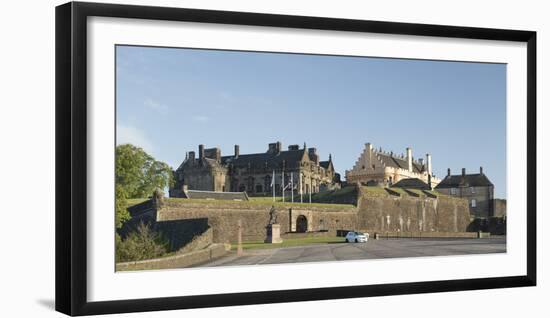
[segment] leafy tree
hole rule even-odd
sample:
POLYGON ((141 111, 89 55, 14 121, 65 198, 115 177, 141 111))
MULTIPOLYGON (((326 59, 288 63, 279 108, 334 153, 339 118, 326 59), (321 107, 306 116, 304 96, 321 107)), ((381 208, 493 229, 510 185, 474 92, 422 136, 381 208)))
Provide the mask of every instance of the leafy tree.
POLYGON ((116 236, 116 261, 119 262, 133 261, 150 259, 162 256, 168 252, 168 242, 159 233, 155 231, 149 226, 143 223, 140 223, 135 231, 130 232, 124 241, 117 233, 116 236))
POLYGON ((173 185, 173 175, 171 167, 163 162, 155 160, 152 156, 148 154, 141 148, 128 144, 116 146, 116 184, 120 186, 126 198, 143 198, 151 196, 156 187, 162 189, 173 185))
POLYGON ((124 222, 130 219, 130 215, 128 210, 127 209, 127 204, 126 195, 122 186, 118 184, 116 184, 116 198, 115 202, 116 208, 116 216, 115 220, 116 224, 116 228, 119 229, 121 228, 124 222))

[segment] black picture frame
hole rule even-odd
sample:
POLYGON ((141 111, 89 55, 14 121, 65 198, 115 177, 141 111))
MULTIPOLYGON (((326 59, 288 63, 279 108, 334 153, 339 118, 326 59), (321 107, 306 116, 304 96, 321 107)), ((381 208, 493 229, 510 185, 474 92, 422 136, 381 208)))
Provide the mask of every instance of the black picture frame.
POLYGON ((527 286, 536 286, 536 32, 512 30, 388 22, 236 12, 160 7, 72 2, 56 7, 56 241, 56 310, 69 315, 85 315, 194 308, 302 301, 392 295, 426 293, 527 286), (87 18, 91 16, 244 25, 376 33, 421 36, 525 42, 527 47, 527 168, 527 232, 527 275, 519 276, 389 284, 239 293, 91 302, 87 302, 87 223, 86 218, 87 196, 87 75, 86 71, 87 59, 87 18))

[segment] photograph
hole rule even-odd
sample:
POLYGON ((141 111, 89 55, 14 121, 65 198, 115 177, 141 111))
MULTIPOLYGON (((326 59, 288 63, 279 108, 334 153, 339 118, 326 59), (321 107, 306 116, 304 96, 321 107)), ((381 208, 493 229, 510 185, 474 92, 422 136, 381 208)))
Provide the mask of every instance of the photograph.
POLYGON ((115 204, 113 233, 115 248, 115 268, 117 272, 128 271, 346 261, 351 266, 368 266, 369 262, 352 262, 358 260, 394 259, 500 253, 507 253, 507 67, 506 63, 313 54, 129 45, 115 45, 115 204))

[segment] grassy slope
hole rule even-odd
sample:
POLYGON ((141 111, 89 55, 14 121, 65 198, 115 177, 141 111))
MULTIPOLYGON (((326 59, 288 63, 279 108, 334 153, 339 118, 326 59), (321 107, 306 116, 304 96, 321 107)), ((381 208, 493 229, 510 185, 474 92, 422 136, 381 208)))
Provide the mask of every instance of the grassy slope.
POLYGON ((226 205, 224 206, 233 205, 237 207, 242 205, 253 206, 269 206, 273 205, 276 207, 293 207, 304 208, 311 207, 330 208, 347 209, 355 207, 350 204, 338 204, 316 203, 311 203, 287 202, 277 201, 273 202, 272 198, 252 198, 248 201, 215 200, 201 199, 168 198, 165 200, 170 203, 200 203, 215 205, 226 205))
MULTIPOLYGON (((297 246, 320 244, 338 243, 342 243, 346 240, 342 237, 306 237, 308 238, 287 239, 283 239, 283 242, 278 244, 271 244, 265 243, 261 240, 253 241, 249 241, 243 242, 243 249, 266 249, 297 246)), ((232 250, 237 250, 237 244, 232 242, 232 250)))

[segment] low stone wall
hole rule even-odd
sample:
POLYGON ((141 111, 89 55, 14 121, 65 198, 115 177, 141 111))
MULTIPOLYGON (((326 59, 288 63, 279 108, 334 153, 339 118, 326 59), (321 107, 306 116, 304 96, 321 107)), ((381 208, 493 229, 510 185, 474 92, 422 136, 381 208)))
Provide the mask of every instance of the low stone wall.
POLYGON ((476 218, 472 220, 468 228, 468 231, 477 232, 481 231, 482 232, 487 232, 493 235, 506 235, 506 230, 507 226, 506 217, 491 217, 487 218, 476 218))
POLYGON ((118 263, 116 265, 116 271, 125 271, 148 270, 162 269, 179 268, 187 267, 206 262, 222 256, 226 254, 228 249, 222 244, 212 244, 207 248, 187 253, 179 254, 172 256, 154 259, 130 262, 118 263))
POLYGON ((176 253, 186 253, 194 251, 203 249, 209 246, 213 243, 213 236, 212 229, 208 228, 205 232, 201 234, 196 236, 187 244, 176 253))

